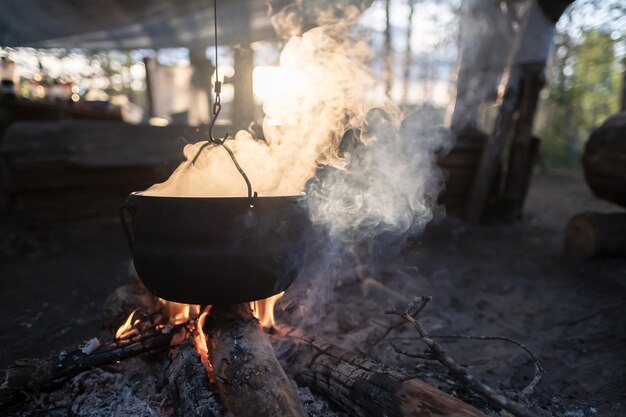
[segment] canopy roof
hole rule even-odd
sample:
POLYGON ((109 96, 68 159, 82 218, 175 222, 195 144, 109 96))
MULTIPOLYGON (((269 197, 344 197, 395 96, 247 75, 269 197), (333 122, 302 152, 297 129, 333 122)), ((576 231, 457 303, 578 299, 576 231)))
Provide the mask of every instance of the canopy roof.
MULTIPOLYGON (((57 47, 95 49, 126 49, 175 47, 204 48, 213 44, 213 2, 208 0, 3 0, 0 15, 0 46, 57 47)), ((223 0, 218 2, 218 26, 220 43, 233 45, 242 42, 241 36, 247 32, 240 29, 250 25, 250 41, 269 39, 276 36, 269 17, 268 8, 280 9, 293 0, 223 0)))

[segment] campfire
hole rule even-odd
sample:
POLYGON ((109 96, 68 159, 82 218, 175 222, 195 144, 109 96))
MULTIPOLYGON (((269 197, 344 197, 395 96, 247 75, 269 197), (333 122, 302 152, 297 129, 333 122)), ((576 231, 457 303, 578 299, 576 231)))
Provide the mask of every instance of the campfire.
MULTIPOLYGON (((7 406, 26 396, 36 403, 51 403, 61 407, 68 402, 57 395, 54 387, 79 385, 86 392, 80 401, 72 400, 68 405, 81 415, 98 415, 111 411, 105 404, 86 399, 105 395, 100 385, 106 382, 104 368, 116 367, 125 374, 132 374, 133 358, 144 356, 154 369, 161 369, 168 384, 164 394, 153 385, 145 398, 150 399, 150 405, 137 398, 127 407, 147 407, 152 415, 171 415, 174 409, 180 415, 217 416, 231 415, 240 416, 335 416, 335 409, 353 416, 406 416, 485 416, 482 412, 424 382, 374 360, 357 351, 344 349, 327 340, 311 336, 288 324, 277 324, 274 315, 275 304, 283 297, 283 293, 251 303, 205 306, 177 303, 158 298, 145 288, 131 264, 131 284, 121 287, 110 295, 105 308, 108 319, 122 323, 110 333, 109 340, 92 339, 75 351, 59 352, 45 360, 21 361, 14 367, 3 371, 0 389, 0 404, 7 406)), ((388 311, 415 328, 427 347, 424 354, 407 352, 391 343, 396 352, 414 357, 421 356, 446 365, 451 372, 490 401, 517 416, 532 416, 523 407, 480 382, 446 355, 441 346, 430 337, 416 318, 431 300, 426 297, 416 299, 404 309, 388 311)), ((523 395, 529 395, 541 378, 540 364, 539 372, 524 390, 523 395)), ((134 370, 147 378, 146 370, 134 370)), ((138 414, 146 415, 143 408, 138 414)))
MULTIPOLYGON (((0 380, 0 405, 8 406, 25 398, 45 407, 65 408, 82 415, 122 415, 143 409, 139 414, 195 416, 338 416, 445 416, 480 417, 486 415, 467 402, 446 393, 421 379, 372 358, 367 350, 347 349, 287 320, 278 326, 274 309, 306 267, 315 271, 296 285, 300 289, 311 287, 310 293, 291 304, 314 319, 311 306, 325 303, 316 291, 333 287, 329 283, 342 267, 363 272, 360 253, 376 258, 381 252, 392 253, 412 235, 419 234, 434 215, 436 197, 442 186, 442 174, 435 165, 435 152, 447 146, 445 138, 426 127, 413 128, 399 125, 400 113, 387 97, 372 99, 375 81, 361 62, 362 44, 350 40, 348 23, 358 15, 357 7, 346 7, 341 18, 289 39, 282 52, 280 70, 287 80, 265 104, 264 138, 257 138, 245 130, 219 138, 212 133, 221 109, 221 82, 216 70, 214 107, 206 139, 184 147, 185 159, 167 181, 129 195, 119 214, 132 254, 131 283, 112 293, 105 309, 114 329, 107 337, 94 338, 76 350, 58 353, 47 359, 24 361, 2 372, 0 380), (127 393, 129 410, 107 408, 106 400, 94 405, 93 398, 107 397, 98 388, 106 384, 106 369, 127 375, 134 359, 145 361, 139 378, 155 379, 144 394, 127 393), (68 404, 60 395, 47 394, 63 383, 77 394, 68 404)), ((388 326, 380 340, 404 324, 414 331, 416 340, 425 346, 425 352, 392 344, 395 354, 432 361, 494 407, 520 417, 532 416, 523 406, 481 382, 449 356, 421 323, 419 315, 431 301, 426 295, 410 299, 371 277, 359 276, 360 283, 409 304, 386 312, 401 321, 388 326)), ((523 400, 541 379, 541 365, 526 347, 511 339, 534 359, 535 375, 517 397, 523 400)), ((122 392, 129 392, 128 381, 120 382, 122 392)))

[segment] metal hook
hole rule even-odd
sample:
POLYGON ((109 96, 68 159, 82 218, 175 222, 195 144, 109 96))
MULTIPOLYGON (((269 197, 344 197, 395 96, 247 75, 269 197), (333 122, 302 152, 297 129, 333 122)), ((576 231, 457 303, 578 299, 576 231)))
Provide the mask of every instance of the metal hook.
POLYGON ((215 95, 215 101, 213 105, 211 122, 210 120, 208 135, 209 139, 202 145, 201 145, 191 162, 191 165, 195 165, 202 151, 212 144, 223 146, 227 151, 235 166, 245 181, 247 188, 248 197, 250 200, 250 206, 253 207, 254 199, 257 195, 257 193, 252 191, 252 187, 249 179, 239 164, 234 154, 225 143, 228 138, 228 133, 221 139, 213 137, 213 129, 222 108, 220 95, 221 93, 221 81, 219 81, 218 71, 219 67, 218 62, 217 24, 217 0, 214 0, 214 25, 215 47, 215 85, 214 89, 215 95))
MULTIPOLYGON (((210 122, 208 134, 209 136, 209 140, 201 146, 198 150, 191 163, 193 165, 195 164, 201 153, 207 147, 212 144, 222 145, 228 137, 228 133, 227 132, 223 139, 215 138, 213 135, 213 129, 222 107, 221 102, 219 98, 219 93, 216 93, 216 100, 213 106, 213 113, 212 118, 210 122)), ((216 82, 216 91, 219 91, 217 85, 222 83, 216 82)))

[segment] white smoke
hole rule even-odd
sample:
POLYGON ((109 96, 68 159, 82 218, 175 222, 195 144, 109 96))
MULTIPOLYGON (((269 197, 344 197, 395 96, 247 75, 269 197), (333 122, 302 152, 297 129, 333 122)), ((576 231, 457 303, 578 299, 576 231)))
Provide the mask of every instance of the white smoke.
MULTIPOLYGON (((375 83, 361 62, 365 44, 349 42, 347 36, 350 19, 341 22, 312 29, 300 36, 294 36, 286 44, 280 56, 280 83, 275 85, 273 95, 264 102, 265 119, 263 126, 265 141, 255 140, 248 132, 240 131, 234 139, 227 142, 243 169, 250 178, 253 188, 260 196, 297 194, 302 191, 307 180, 314 176, 318 164, 341 166, 346 163, 336 154, 343 132, 347 129, 362 125, 365 113, 374 105, 370 92, 374 90, 375 83)), ((184 153, 187 159, 165 183, 155 185, 146 191, 146 195, 210 197, 247 195, 245 185, 225 150, 218 146, 205 149, 194 165, 190 164, 201 144, 186 146, 184 153)))
MULTIPOLYGON (((343 264, 342 256, 348 246, 363 248, 376 255, 395 252, 410 235, 419 233, 432 218, 437 196, 442 187, 442 177, 435 163, 435 152, 441 148, 444 138, 429 120, 406 120, 387 98, 377 93, 380 82, 372 76, 364 63, 370 56, 364 41, 350 38, 350 26, 359 10, 349 6, 342 10, 340 21, 331 19, 338 13, 322 13, 324 24, 288 40, 280 56, 281 83, 264 103, 265 120, 263 126, 265 141, 253 139, 248 132, 240 132, 228 143, 259 196, 276 195, 291 195, 307 191, 307 206, 317 237, 307 256, 310 261, 301 274, 306 279, 322 278, 307 288, 309 301, 299 300, 302 308, 319 304, 319 299, 332 290, 332 279, 343 264)), ((195 165, 189 164, 201 144, 185 148, 188 161, 182 164, 167 182, 153 186, 145 194, 180 196, 246 196, 246 187, 225 150, 217 146, 205 150, 195 165)), ((283 17, 273 16, 287 34, 299 33, 288 22, 302 23, 290 8, 283 17)))

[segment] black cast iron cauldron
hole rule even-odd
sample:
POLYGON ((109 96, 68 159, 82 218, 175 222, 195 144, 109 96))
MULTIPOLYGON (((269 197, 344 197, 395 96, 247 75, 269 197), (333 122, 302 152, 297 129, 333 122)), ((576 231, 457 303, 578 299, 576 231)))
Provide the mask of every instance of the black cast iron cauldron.
POLYGON ((144 284, 157 296, 172 301, 191 304, 231 304, 263 299, 283 291, 291 284, 303 262, 305 236, 309 228, 309 221, 303 206, 306 196, 245 197, 204 198, 148 196, 135 192, 130 195, 120 210, 120 215, 132 252, 135 267, 144 284))

